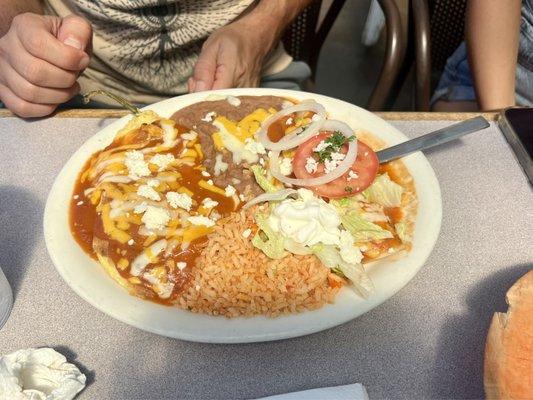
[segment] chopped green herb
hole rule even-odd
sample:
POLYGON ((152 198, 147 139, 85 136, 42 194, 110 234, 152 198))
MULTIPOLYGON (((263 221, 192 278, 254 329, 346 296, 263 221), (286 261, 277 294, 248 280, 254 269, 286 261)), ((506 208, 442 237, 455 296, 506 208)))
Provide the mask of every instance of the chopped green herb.
POLYGON ((314 152, 318 157, 318 161, 323 163, 327 160, 332 160, 332 153, 339 151, 343 145, 354 140, 355 140, 355 136, 351 136, 348 138, 338 131, 335 131, 331 136, 323 141, 328 145, 324 149, 314 152))
POLYGON ((346 192, 351 193, 353 192, 353 188, 349 186, 346 186, 344 189, 346 192))
POLYGON ((336 268, 331 268, 331 271, 335 274, 343 278, 345 278, 345 276, 341 269, 338 267, 334 267, 336 268))

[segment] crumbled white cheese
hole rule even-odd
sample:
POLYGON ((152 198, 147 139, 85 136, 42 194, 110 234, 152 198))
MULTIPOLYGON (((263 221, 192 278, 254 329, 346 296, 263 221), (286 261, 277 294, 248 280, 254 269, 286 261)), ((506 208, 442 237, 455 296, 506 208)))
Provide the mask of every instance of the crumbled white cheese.
POLYGON ((175 158, 172 154, 168 153, 166 154, 157 154, 152 157, 150 161, 150 163, 154 164, 159 167, 158 168, 160 172, 167 168, 168 165, 172 163, 175 159, 175 158))
POLYGON ((215 222, 209 218, 204 216, 190 216, 189 218, 188 216, 188 221, 193 225, 199 225, 203 226, 210 227, 215 225, 215 222))
POLYGON ((317 170, 318 166, 318 162, 312 157, 308 157, 306 160, 305 168, 308 173, 311 174, 315 173, 317 170))
POLYGON ((212 198, 206 197, 202 202, 203 207, 208 208, 212 208, 216 207, 219 203, 218 202, 211 199, 212 198))
POLYGON ((209 94, 205 99, 205 101, 219 101, 227 99, 225 95, 217 94, 209 94))
POLYGON ((149 186, 154 188, 159 186, 160 185, 160 181, 157 179, 149 179, 146 184, 149 186))
POLYGON ((282 157, 279 167, 280 173, 285 176, 287 176, 291 174, 292 172, 292 161, 291 159, 286 157, 282 157))
POLYGON ((142 177, 152 175, 148 165, 144 160, 144 155, 141 151, 133 150, 126 152, 124 162, 128 170, 128 174, 132 179, 136 180, 142 177))
POLYGON ((319 152, 325 149, 330 146, 330 144, 325 142, 323 139, 318 145, 313 148, 313 152, 319 152))
POLYGON ((314 122, 322 119, 322 117, 320 115, 316 114, 314 114, 311 119, 314 122))
POLYGON ((198 291, 202 288, 201 287, 200 285, 196 285, 195 288, 196 291, 198 291))
POLYGON ((181 136, 182 139, 186 140, 191 141, 196 139, 198 135, 196 132, 192 131, 186 133, 183 133, 181 136))
POLYGON ((286 120, 286 125, 291 125, 293 123, 293 119, 294 118, 290 117, 286 120))
POLYGON ((226 99, 229 104, 235 107, 239 107, 241 104, 241 100, 238 98, 234 96, 227 96, 227 99, 226 99))
POLYGON ((85 203, 82 201, 80 201, 75 204, 78 206, 82 205, 85 203))
POLYGON ((161 198, 158 192, 152 187, 148 185, 142 185, 138 187, 137 193, 138 195, 149 199, 155 201, 159 201, 161 198))
POLYGON ((217 221, 222 217, 220 213, 219 214, 216 210, 212 210, 210 214, 210 218, 214 221, 217 221))
POLYGON ((142 202, 142 203, 135 206, 134 209, 134 213, 136 214, 140 214, 145 212, 147 208, 148 204, 146 202, 142 202))
POLYGON ((359 177, 357 173, 351 170, 350 169, 348 176, 347 181, 351 181, 353 179, 357 179, 359 177))
POLYGON ((326 174, 330 173, 335 170, 345 157, 345 154, 336 152, 332 152, 334 153, 331 153, 331 159, 329 159, 325 160, 324 165, 324 171, 326 174))
POLYGON ((359 248, 354 246, 354 239, 351 233, 345 230, 340 231, 339 243, 340 255, 343 260, 348 263, 353 264, 357 264, 361 262, 363 256, 359 248))
POLYGON ((74 195, 73 198, 75 200, 77 200, 79 197, 79 195, 74 195))
POLYGON ((265 166, 265 160, 262 158, 260 158, 259 161, 259 163, 261 166, 265 166))
POLYGON ((242 232, 242 237, 244 238, 248 238, 250 236, 251 232, 252 232, 250 228, 247 229, 242 232))
POLYGON ((132 245, 135 243, 134 240, 135 239, 131 239, 126 243, 131 246, 132 245))
POLYGON ((205 122, 212 122, 215 117, 216 117, 217 113, 214 111, 210 111, 212 112, 208 112, 201 120, 205 122))
POLYGON ((239 198, 243 203, 246 199, 246 198, 243 194, 239 194, 239 198))
POLYGON ((222 160, 222 154, 217 154, 215 160, 214 172, 215 176, 221 175, 219 174, 223 172, 224 172, 228 169, 229 165, 222 160))
POLYGON ((251 138, 246 138, 244 144, 245 142, 244 148, 253 154, 266 154, 266 151, 264 147, 261 143, 256 141, 251 138))
POLYGON ((186 262, 177 262, 176 265, 179 270, 182 271, 186 268, 187 264, 186 262))
POLYGON ((147 229, 152 230, 159 230, 164 229, 167 224, 170 220, 170 213, 165 209, 148 205, 144 214, 141 220, 145 224, 147 229))
POLYGON ((190 211, 192 204, 192 198, 187 194, 183 193, 171 192, 166 192, 166 198, 171 207, 176 209, 178 207, 187 210, 185 211, 190 211))
POLYGON ((201 171, 201 175, 205 177, 210 177, 211 175, 209 172, 205 171, 201 171))
POLYGON ((207 180, 207 183, 212 186, 214 185, 214 183, 212 179, 208 179, 210 180, 207 180))
POLYGON ((231 197, 235 195, 236 194, 236 190, 233 186, 229 185, 227 185, 225 189, 225 196, 227 197, 231 197))

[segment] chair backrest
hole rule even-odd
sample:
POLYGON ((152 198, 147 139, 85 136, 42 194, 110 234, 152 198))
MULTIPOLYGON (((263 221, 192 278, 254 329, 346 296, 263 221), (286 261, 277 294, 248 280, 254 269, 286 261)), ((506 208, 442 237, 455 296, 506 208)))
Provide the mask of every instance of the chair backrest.
POLYGON ((314 81, 319 54, 327 36, 346 1, 347 0, 332 0, 320 24, 318 24, 318 20, 322 5, 322 0, 314 0, 297 18, 291 25, 287 31, 283 39, 284 44, 287 50, 295 59, 304 61, 310 66, 312 73, 312 78, 314 81))
POLYGON ((410 25, 416 29, 410 29, 411 35, 408 47, 408 55, 405 66, 402 70, 402 82, 406 80, 406 74, 415 59, 415 89, 416 109, 422 111, 428 111, 430 107, 430 96, 439 79, 447 60, 456 49, 464 38, 465 15, 467 0, 410 0, 412 15, 410 25), (421 35, 427 38, 428 43, 424 45, 420 39, 421 35))
MULTIPOLYGON (((318 22, 323 0, 314 0, 297 18, 287 30, 282 40, 286 49, 295 59, 307 62, 312 71, 312 81, 315 76, 320 51, 327 36, 347 0, 332 0, 320 24, 318 22)), ((402 27, 400 15, 398 8, 393 0, 377 0, 384 11, 387 29, 387 39, 386 52, 380 74, 367 106, 370 110, 383 110, 387 105, 391 90, 399 71, 405 52, 405 45, 402 35, 402 27)))
POLYGON ((464 29, 466 6, 467 0, 434 0, 429 2, 430 10, 431 48, 431 64, 433 73, 440 73, 443 69, 447 60, 464 39, 464 29))
POLYGON ((317 29, 319 15, 322 3, 321 0, 312 3, 299 15, 286 31, 283 37, 283 42, 286 50, 294 59, 309 62, 314 46, 313 44, 317 29))

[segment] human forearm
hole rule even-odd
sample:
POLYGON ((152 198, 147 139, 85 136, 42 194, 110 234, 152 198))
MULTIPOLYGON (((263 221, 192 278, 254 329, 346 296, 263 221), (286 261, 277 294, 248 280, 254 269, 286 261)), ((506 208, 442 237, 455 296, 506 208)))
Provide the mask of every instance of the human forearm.
POLYGON ((3 0, 1 8, 2 8, 2 12, 0 14, 0 37, 4 35, 9 29, 12 20, 16 15, 27 12, 30 12, 38 14, 43 14, 42 0, 3 0))
POLYGON ((291 22, 295 19, 297 15, 305 9, 314 0, 261 0, 251 11, 242 18, 244 21, 249 22, 254 29, 260 31, 265 35, 271 38, 272 45, 276 43, 280 38, 283 32, 291 22))
POLYGON ((479 107, 484 110, 500 109, 515 104, 515 78, 518 49, 519 33, 521 10, 521 0, 470 0, 467 5, 466 26, 466 38, 469 55, 469 61, 474 81, 479 107))
POLYGON ((214 32, 205 42, 194 69, 193 75, 188 79, 188 87, 190 92, 195 92, 213 89, 220 89, 232 87, 255 87, 259 84, 264 60, 268 53, 277 45, 284 30, 291 22, 312 0, 261 0, 253 8, 236 20, 214 32))

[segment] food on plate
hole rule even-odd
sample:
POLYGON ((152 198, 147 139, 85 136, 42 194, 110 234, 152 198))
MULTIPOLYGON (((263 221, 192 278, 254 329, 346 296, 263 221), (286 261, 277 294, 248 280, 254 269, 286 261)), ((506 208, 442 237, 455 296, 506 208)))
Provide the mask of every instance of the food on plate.
POLYGON ((484 366, 484 383, 486 398, 490 400, 497 399, 531 399, 533 392, 533 269, 519 279, 507 292, 506 299, 509 307, 506 313, 495 313, 490 326, 486 342, 484 366))
POLYGON ((92 155, 78 176, 70 207, 71 230, 79 245, 103 266, 108 274, 131 293, 142 298, 196 312, 232 317, 256 315, 274 316, 318 308, 333 301, 342 286, 350 287, 363 297, 371 296, 373 285, 367 274, 368 263, 377 259, 400 257, 410 250, 417 204, 414 182, 401 160, 379 165, 375 152, 385 144, 370 133, 329 117, 324 107, 313 100, 298 101, 274 96, 212 96, 177 111, 169 120, 149 111, 140 111, 130 107, 135 115, 106 148, 92 155))

